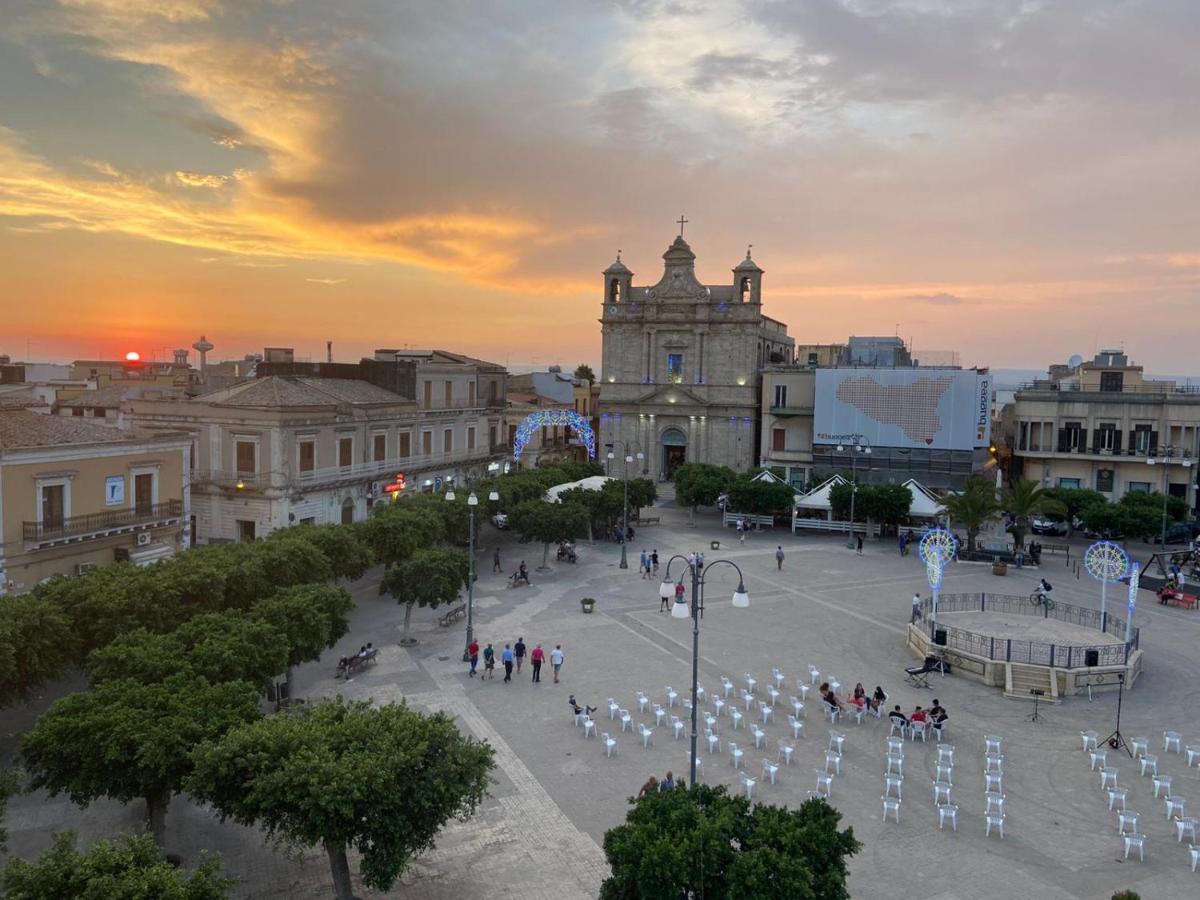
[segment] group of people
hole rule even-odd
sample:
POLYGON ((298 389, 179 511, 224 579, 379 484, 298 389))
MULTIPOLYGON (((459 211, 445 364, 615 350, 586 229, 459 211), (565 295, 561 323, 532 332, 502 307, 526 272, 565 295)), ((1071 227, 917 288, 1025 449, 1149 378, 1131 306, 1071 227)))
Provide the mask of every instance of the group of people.
MULTIPOLYGON (((548 655, 553 671, 554 683, 558 683, 560 674, 565 657, 560 644, 556 644, 554 649, 547 655, 539 642, 529 652, 523 636, 519 636, 514 644, 506 643, 500 653, 500 661, 506 671, 502 682, 511 683, 514 672, 520 675, 528 651, 532 672, 532 683, 541 683, 541 669, 548 655)), ((481 680, 491 680, 494 676, 497 654, 493 644, 488 642, 482 651, 484 670, 480 676, 481 680)), ((479 641, 473 638, 468 647, 468 656, 470 665, 468 676, 472 678, 476 676, 481 653, 479 641)))
POLYGON ((337 674, 343 674, 350 667, 352 660, 358 659, 360 663, 373 657, 377 652, 370 641, 366 644, 361 646, 357 654, 350 656, 344 656, 339 659, 337 666, 337 674))
POLYGON ((907 716, 903 712, 900 705, 896 704, 888 714, 891 721, 905 727, 915 724, 940 729, 948 717, 946 710, 940 703, 940 699, 934 698, 932 706, 926 711, 921 705, 915 706, 913 712, 907 716))
POLYGON ((661 781, 654 776, 650 776, 647 782, 642 786, 637 795, 639 799, 655 793, 666 792, 678 788, 686 788, 685 779, 681 778, 677 779, 673 776, 673 772, 668 770, 661 781))
MULTIPOLYGON (((856 684, 848 703, 857 709, 876 712, 887 699, 887 695, 881 686, 876 686, 873 693, 868 695, 862 683, 856 684)), ((837 708, 842 714, 848 710, 847 702, 843 702, 832 689, 829 682, 823 682, 819 687, 819 693, 824 703, 831 707, 837 708)))
POLYGON ((647 579, 655 577, 659 569, 659 559, 656 547, 651 553, 647 554, 646 550, 642 549, 640 556, 640 574, 643 579, 647 579))

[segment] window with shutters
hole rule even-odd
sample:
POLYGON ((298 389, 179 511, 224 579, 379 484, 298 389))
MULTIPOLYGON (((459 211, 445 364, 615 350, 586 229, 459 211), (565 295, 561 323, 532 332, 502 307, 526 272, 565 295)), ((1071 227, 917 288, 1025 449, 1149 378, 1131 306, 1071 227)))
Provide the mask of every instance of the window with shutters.
POLYGON ((1029 423, 1023 421, 1019 423, 1018 436, 1018 450, 1029 450, 1029 423))
POLYGON ((476 446, 476 428, 473 426, 468 426, 466 430, 466 450, 474 450, 476 446))
POLYGON ((782 408, 787 406, 787 385, 783 384, 778 384, 774 386, 774 406, 782 408))
POLYGON ((1095 444, 1097 450, 1112 452, 1118 448, 1118 434, 1115 423, 1101 423, 1098 429, 1095 444))
POLYGON ((1083 442, 1083 427, 1081 422, 1075 421, 1076 422, 1067 421, 1062 430, 1059 452, 1079 452, 1083 442))
POLYGON ((353 460, 353 437, 342 437, 337 440, 338 448, 338 465, 342 468, 348 468, 352 466, 353 460))
POLYGON ((235 450, 236 472, 240 474, 252 474, 257 471, 256 456, 257 444, 251 441, 239 441, 235 441, 235 450))
POLYGON ((473 381, 468 382, 468 407, 475 407, 476 403, 476 383, 473 381))
POLYGON ((772 429, 772 450, 781 452, 786 450, 786 430, 781 428, 772 429))
POLYGON ((1129 448, 1137 455, 1148 455, 1150 451, 1151 441, 1151 427, 1148 425, 1137 425, 1129 435, 1130 439, 1129 448))
POLYGON ((41 522, 44 526, 55 527, 61 527, 65 517, 65 484, 48 484, 41 487, 41 522))
POLYGON ((408 432, 401 432, 399 435, 399 449, 398 456, 401 458, 408 458, 411 454, 411 434, 408 432))
POLYGON ((1123 372, 1100 372, 1100 391, 1105 392, 1116 392, 1118 393, 1123 391, 1123 372))
POLYGON ((444 404, 445 408, 451 408, 453 405, 453 382, 447 380, 444 384, 444 404))
POLYGON ((448 455, 452 452, 453 446, 453 429, 444 429, 443 436, 443 453, 448 455))
POLYGON ((432 405, 432 381, 423 381, 422 406, 423 409, 430 409, 432 405))
POLYGON ((311 440, 298 442, 298 467, 300 472, 311 472, 315 470, 315 442, 311 440))
POLYGON ((422 455, 427 456, 432 455, 432 431, 422 431, 422 455))
POLYGON ((373 460, 378 461, 382 461, 387 458, 386 453, 387 436, 386 433, 378 433, 373 435, 373 460))

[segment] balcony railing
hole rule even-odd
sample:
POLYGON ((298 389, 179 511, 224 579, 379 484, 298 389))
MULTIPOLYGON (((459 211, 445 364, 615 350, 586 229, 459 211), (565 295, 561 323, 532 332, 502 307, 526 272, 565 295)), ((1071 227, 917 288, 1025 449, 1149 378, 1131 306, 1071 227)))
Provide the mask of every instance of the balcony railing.
POLYGON ((183 512, 182 500, 170 500, 149 506, 130 509, 120 509, 40 522, 23 522, 23 539, 32 542, 82 537, 86 535, 113 531, 180 518, 183 512))
POLYGON ((1096 384, 1066 384, 1044 380, 1020 383, 1017 388, 1017 393, 1028 392, 1036 393, 1047 392, 1059 394, 1131 394, 1168 396, 1178 394, 1200 397, 1200 385, 1177 385, 1169 382, 1163 383, 1148 382, 1136 385, 1123 385, 1116 389, 1096 384))
POLYGON ((788 416, 811 415, 815 412, 813 406, 787 405, 774 405, 769 408, 770 414, 777 416, 788 416))

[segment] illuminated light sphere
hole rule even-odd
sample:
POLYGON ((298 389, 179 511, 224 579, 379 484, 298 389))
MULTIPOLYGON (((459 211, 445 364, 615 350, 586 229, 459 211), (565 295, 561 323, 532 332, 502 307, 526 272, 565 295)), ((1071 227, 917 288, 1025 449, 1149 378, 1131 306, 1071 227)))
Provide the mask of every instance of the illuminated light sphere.
POLYGON ((933 556, 936 556, 942 565, 954 558, 957 551, 957 541, 951 532, 939 526, 929 529, 921 538, 918 547, 919 557, 928 564, 933 556))
POLYGON ((135 363, 140 362, 140 354, 136 351, 130 351, 125 354, 125 361, 131 363, 135 363))
POLYGON ((1111 541, 1099 541, 1089 546, 1084 555, 1085 570, 1096 580, 1109 583, 1117 582, 1128 573, 1130 562, 1128 556, 1121 546, 1111 541))

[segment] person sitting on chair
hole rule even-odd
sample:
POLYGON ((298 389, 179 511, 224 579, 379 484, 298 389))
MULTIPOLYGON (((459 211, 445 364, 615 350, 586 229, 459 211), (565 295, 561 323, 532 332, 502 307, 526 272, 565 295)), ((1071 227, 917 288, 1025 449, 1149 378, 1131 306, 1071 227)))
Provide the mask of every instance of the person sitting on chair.
POLYGON ((568 703, 572 708, 575 715, 585 714, 589 716, 597 710, 597 707, 585 706, 581 707, 577 702, 574 694, 573 693, 569 696, 568 703))
POLYGON ((845 712, 845 706, 831 689, 828 682, 823 682, 820 686, 819 691, 824 702, 830 706, 839 710, 839 712, 845 712))
POLYGON ((866 709, 868 705, 868 699, 864 688, 861 682, 856 684, 850 702, 857 708, 861 710, 866 709))
POLYGON ((935 725, 939 724, 948 718, 946 711, 940 704, 940 702, 937 698, 933 698, 933 705, 928 712, 929 718, 935 725))
POLYGON ((876 713, 880 710, 881 706, 887 699, 887 694, 878 684, 869 702, 871 710, 876 713))
POLYGON ((917 705, 909 718, 910 723, 916 724, 917 723, 924 724, 928 722, 928 715, 921 706, 917 705))
POLYGON ((892 722, 905 727, 909 724, 909 720, 903 713, 899 704, 895 704, 894 709, 888 714, 892 722))

